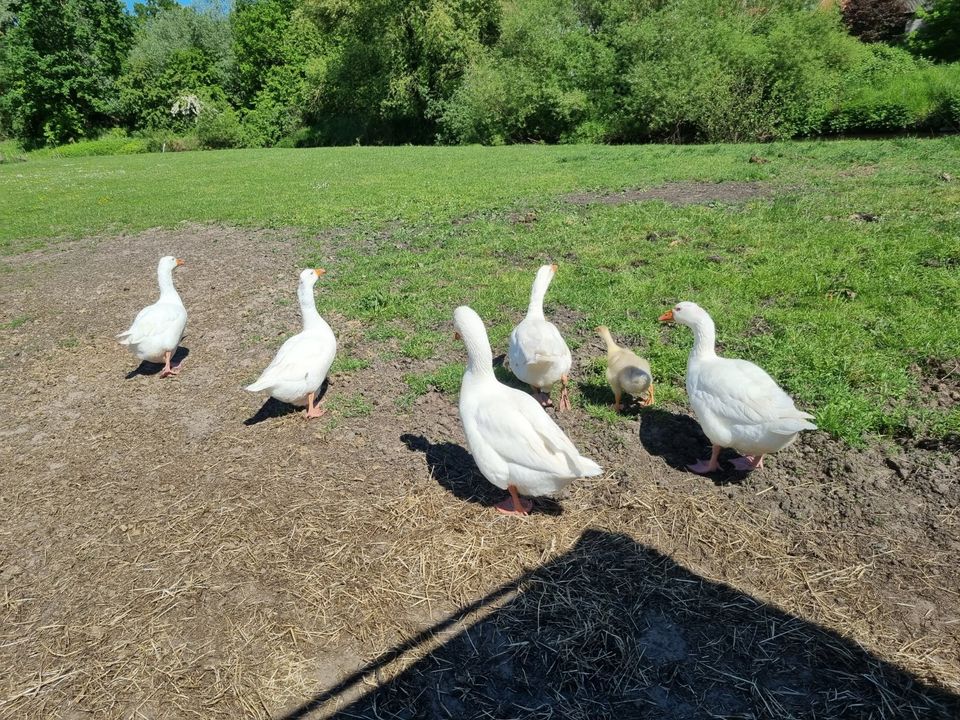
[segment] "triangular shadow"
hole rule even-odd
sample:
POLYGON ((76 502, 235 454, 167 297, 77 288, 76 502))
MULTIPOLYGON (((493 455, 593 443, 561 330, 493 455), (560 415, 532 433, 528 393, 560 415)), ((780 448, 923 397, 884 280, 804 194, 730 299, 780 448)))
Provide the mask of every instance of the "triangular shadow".
MULTIPOLYGON (((493 485, 482 476, 471 454, 462 446, 453 442, 431 443, 425 436, 406 433, 400 436, 400 440, 412 451, 424 453, 431 474, 443 488, 460 500, 476 503, 490 508, 505 499, 506 493, 493 485)), ((534 505, 533 513, 540 514, 557 515, 562 514, 562 508, 555 500, 545 497, 532 498, 534 505)))
MULTIPOLYGON (((151 376, 159 374, 164 367, 164 363, 155 363, 147 361, 142 361, 139 366, 127 373, 124 378, 128 380, 138 376, 151 376)), ((183 362, 190 353, 190 349, 184 346, 179 346, 171 359, 171 364, 174 366, 183 362)))
POLYGON ((626 720, 697 720, 711 718, 822 720, 898 719, 953 720, 960 716, 960 697, 944 689, 927 685, 909 673, 872 655, 853 640, 781 611, 731 587, 697 575, 666 556, 623 535, 588 529, 569 552, 501 587, 389 651, 300 706, 279 716, 280 720, 382 718, 405 720, 444 718, 586 718, 626 720), (395 674, 391 664, 415 653, 422 657, 395 674))

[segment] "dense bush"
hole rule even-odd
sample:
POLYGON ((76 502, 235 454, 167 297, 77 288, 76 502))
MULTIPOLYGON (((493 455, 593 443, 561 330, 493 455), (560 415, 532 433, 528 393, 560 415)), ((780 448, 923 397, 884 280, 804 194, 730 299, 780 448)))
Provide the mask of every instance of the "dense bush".
POLYGON ((209 104, 197 117, 195 128, 196 135, 201 147, 208 149, 236 148, 245 146, 245 134, 236 112, 230 106, 218 107, 209 104))
POLYGON ((444 101, 453 94, 466 67, 496 38, 500 9, 499 0, 394 0, 390 2, 347 3, 340 0, 304 0, 304 10, 315 23, 322 38, 320 53, 310 61, 306 76, 312 98, 306 112, 319 138, 328 143, 351 143, 357 141, 428 142, 434 139, 436 121, 442 113, 444 101))
POLYGON ((116 128, 102 134, 99 138, 75 142, 35 151, 34 156, 62 157, 67 158, 91 156, 137 154, 151 151, 147 139, 129 136, 125 130, 116 128))
POLYGON ((959 131, 960 124, 960 65, 940 66, 915 61, 905 52, 888 48, 878 53, 879 57, 852 83, 847 95, 830 116, 826 130, 830 132, 848 133, 880 131, 887 132, 906 130, 959 131))
POLYGON ((591 140, 694 140, 717 141, 766 140, 819 132, 830 115, 846 76, 864 59, 863 47, 844 32, 835 13, 810 12, 785 5, 777 8, 744 8, 738 0, 678 0, 633 16, 619 2, 575 8, 562 0, 542 0, 522 6, 504 18, 503 37, 491 53, 470 65, 463 82, 445 108, 441 125, 444 139, 457 142, 483 142, 591 140))
POLYGON ((465 76, 448 101, 441 103, 440 135, 446 141, 494 143, 539 141, 603 140, 606 134, 601 118, 608 115, 613 102, 612 85, 616 70, 613 51, 595 36, 582 22, 573 5, 557 0, 533 0, 516 6, 503 18, 500 39, 491 51, 477 55, 466 70, 465 76))

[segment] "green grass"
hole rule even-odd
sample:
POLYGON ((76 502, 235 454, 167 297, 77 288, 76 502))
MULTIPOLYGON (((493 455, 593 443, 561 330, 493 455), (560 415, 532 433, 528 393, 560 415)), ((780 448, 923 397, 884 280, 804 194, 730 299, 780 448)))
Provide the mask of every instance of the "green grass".
MULTIPOLYGON (((434 387, 455 393, 463 360, 462 346, 451 339, 450 313, 457 304, 471 304, 486 321, 496 353, 504 351, 508 332, 525 307, 533 274, 542 262, 558 262, 561 268, 547 296, 547 314, 564 313, 560 326, 572 345, 586 341, 599 357, 602 349, 591 328, 602 323, 652 360, 660 402, 682 402, 685 361, 692 339, 687 328, 662 328, 656 318, 680 298, 697 301, 715 317, 722 353, 751 359, 767 369, 827 431, 851 442, 901 432, 938 435, 960 432, 960 411, 929 408, 910 366, 930 358, 951 359, 960 354, 960 180, 943 181, 942 172, 960 179, 960 139, 843 141, 741 146, 358 148, 219 152, 32 161, 0 166, 0 247, 7 254, 52 243, 54 238, 175 224, 184 220, 295 227, 315 237, 304 244, 304 260, 335 268, 319 308, 366 322, 368 340, 392 340, 403 357, 439 359, 445 364, 433 374, 408 376, 403 405, 434 387), (661 202, 575 207, 560 198, 571 191, 648 187, 669 180, 761 180, 775 191, 774 197, 741 203, 675 207, 661 202), (511 210, 535 210, 536 222, 516 222, 511 210), (877 214, 876 223, 852 219, 857 212, 877 214), (746 162, 754 153, 770 160, 763 165, 746 162), (336 227, 348 231, 333 238, 321 231, 336 227)), ((575 370, 575 381, 586 384, 578 400, 592 414, 605 419, 602 364, 575 370)))
POLYGON ((0 322, 0 329, 15 329, 22 326, 31 319, 27 316, 17 316, 6 322, 0 322))
POLYGON ((344 354, 343 350, 339 350, 338 354, 334 361, 330 369, 330 374, 348 373, 369 367, 370 363, 366 360, 349 356, 344 354))

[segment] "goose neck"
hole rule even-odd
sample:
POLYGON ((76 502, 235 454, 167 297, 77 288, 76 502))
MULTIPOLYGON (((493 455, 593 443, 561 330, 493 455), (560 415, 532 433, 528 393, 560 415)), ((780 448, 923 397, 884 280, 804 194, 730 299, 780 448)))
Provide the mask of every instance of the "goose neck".
POLYGON ((494 378, 492 351, 488 340, 485 336, 481 337, 468 335, 462 335, 467 352, 467 367, 466 372, 467 376, 478 379, 487 379, 494 378))
POLYGON ((605 344, 606 349, 609 354, 615 352, 619 347, 615 342, 612 337, 608 330, 604 330, 600 332, 601 337, 605 344))
POLYGON ((532 287, 527 313, 528 318, 542 319, 544 317, 543 306, 544 299, 551 280, 550 277, 536 279, 532 287))
POLYGON ((304 330, 312 329, 320 326, 323 321, 316 307, 313 287, 302 283, 298 288, 298 298, 302 316, 304 330))
POLYGON ((716 333, 714 323, 711 318, 707 317, 701 319, 691 327, 694 337, 694 343, 690 358, 703 359, 707 359, 716 357, 715 346, 715 339, 716 333))
POLYGON ((158 283, 160 291, 160 300, 169 300, 173 299, 180 300, 179 295, 174 286, 172 275, 172 270, 168 268, 163 268, 158 271, 158 283))

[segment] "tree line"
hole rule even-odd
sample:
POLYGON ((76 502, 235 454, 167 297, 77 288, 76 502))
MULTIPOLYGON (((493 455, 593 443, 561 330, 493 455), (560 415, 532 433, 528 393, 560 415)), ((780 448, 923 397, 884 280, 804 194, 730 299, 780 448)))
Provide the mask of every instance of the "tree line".
POLYGON ((237 0, 184 7, 173 0, 144 0, 129 15, 119 0, 0 0, 0 137, 14 138, 27 148, 70 143, 111 133, 178 147, 300 146, 321 144, 710 141, 768 140, 835 133, 957 130, 960 121, 960 0, 931 0, 915 15, 899 0, 808 1, 804 0, 237 0))

